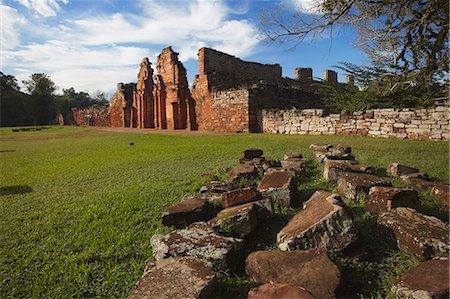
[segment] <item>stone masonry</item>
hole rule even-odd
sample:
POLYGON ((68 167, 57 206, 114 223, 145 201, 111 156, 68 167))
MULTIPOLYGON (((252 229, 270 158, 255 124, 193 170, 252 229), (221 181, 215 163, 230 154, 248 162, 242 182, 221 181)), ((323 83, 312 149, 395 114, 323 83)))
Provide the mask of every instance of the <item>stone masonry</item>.
POLYGON ((397 109, 389 108, 368 110, 364 112, 355 112, 349 115, 334 114, 324 115, 323 109, 285 110, 262 110, 263 128, 263 132, 294 134, 309 134, 313 135, 328 134, 361 135, 386 138, 390 137, 416 139, 449 140, 449 132, 450 118, 449 116, 450 108, 443 106, 425 109, 397 109))

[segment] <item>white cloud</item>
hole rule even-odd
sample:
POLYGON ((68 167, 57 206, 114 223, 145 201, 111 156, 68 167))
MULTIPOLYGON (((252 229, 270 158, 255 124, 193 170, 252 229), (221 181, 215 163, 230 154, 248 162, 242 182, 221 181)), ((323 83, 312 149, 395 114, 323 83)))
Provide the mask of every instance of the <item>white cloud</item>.
POLYGON ((294 0, 294 4, 296 7, 296 9, 304 13, 311 14, 319 14, 321 13, 319 7, 322 1, 324 0, 294 0))
MULTIPOLYGON (((38 14, 44 17, 47 17, 56 16, 57 13, 61 8, 57 2, 57 0, 14 0, 27 8, 32 10, 38 14)), ((68 4, 69 0, 59 0, 64 4, 68 4)))
POLYGON ((23 26, 27 24, 27 20, 15 9, 4 5, 0 5, 0 16, 1 14, 0 23, 0 36, 1 50, 6 49, 5 50, 14 48, 18 46, 20 42, 19 32, 18 31, 18 27, 23 26))
MULTIPOLYGON (((100 89, 108 91, 115 88, 117 82, 135 81, 141 59, 146 56, 155 64, 158 51, 167 46, 172 46, 174 50, 180 53, 180 60, 184 62, 190 59, 197 59, 197 50, 205 46, 214 48, 242 58, 251 55, 258 42, 257 28, 246 20, 230 20, 231 9, 221 1, 171 1, 165 2, 143 1, 136 4, 140 6, 140 14, 132 14, 125 11, 118 13, 106 13, 75 19, 59 20, 51 25, 44 20, 29 20, 34 23, 22 30, 23 35, 37 37, 44 42, 29 42, 19 46, 18 40, 0 54, 10 70, 15 70, 18 80, 29 76, 31 72, 45 72, 62 88, 74 87, 78 90, 87 90, 92 91, 100 89), (24 70, 30 70, 27 74, 24 70)), ((35 4, 41 0, 16 0, 36 10, 35 4)), ((58 3, 54 0, 42 0, 50 8, 56 13, 58 3)), ((44 14, 49 15, 50 11, 40 10, 44 14)))

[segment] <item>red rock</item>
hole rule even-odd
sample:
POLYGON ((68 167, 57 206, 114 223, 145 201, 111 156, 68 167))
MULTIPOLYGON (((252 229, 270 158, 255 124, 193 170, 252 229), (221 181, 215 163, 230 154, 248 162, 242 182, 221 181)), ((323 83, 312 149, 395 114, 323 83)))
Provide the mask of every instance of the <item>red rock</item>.
POLYGON ((251 148, 253 149, 248 149, 244 150, 243 154, 243 158, 248 159, 258 158, 262 157, 263 153, 263 151, 259 149, 255 149, 251 148))
POLYGON ((139 280, 136 288, 128 298, 131 299, 169 298, 201 298, 210 297, 217 283, 216 277, 212 269, 212 265, 208 261, 191 257, 182 257, 177 259, 171 258, 149 263, 146 268, 143 275, 139 280))
POLYGON ((162 216, 162 223, 167 226, 174 226, 178 228, 183 228, 194 222, 208 220, 214 217, 217 213, 217 212, 211 203, 197 196, 189 196, 181 201, 181 202, 167 208, 162 216))
POLYGON ((372 167, 366 165, 360 164, 354 161, 348 160, 329 160, 327 159, 324 164, 323 176, 328 182, 336 183, 341 175, 342 175, 346 172, 363 173, 367 173, 369 174, 374 173, 372 167))
POLYGON ((226 192, 222 194, 222 203, 224 208, 235 206, 262 199, 261 198, 261 195, 255 188, 251 187, 246 187, 248 188, 237 189, 226 192))
POLYGON ((242 178, 246 179, 250 179, 256 176, 257 172, 257 168, 254 165, 250 164, 241 164, 233 168, 231 172, 231 176, 232 180, 236 180, 242 178))
POLYGON ((418 258, 428 258, 443 253, 447 253, 449 244, 448 239, 448 225, 434 217, 423 215, 413 209, 409 208, 400 207, 382 214, 378 218, 379 223, 391 229, 394 233, 397 239, 398 246, 410 254, 418 258))
POLYGON ((392 291, 400 298, 448 298, 449 292, 449 262, 447 257, 442 259, 435 259, 424 262, 413 268, 402 275, 393 286, 392 291))
POLYGON ((294 175, 287 171, 275 171, 267 172, 261 180, 257 188, 257 189, 264 197, 271 198, 275 204, 286 208, 290 206, 291 201, 295 194, 297 189, 297 181, 294 175))
POLYGON ((353 173, 347 172, 340 176, 337 183, 337 191, 340 196, 350 199, 354 201, 359 201, 358 196, 361 194, 368 194, 370 188, 374 186, 391 186, 392 184, 388 179, 375 176, 370 174, 360 173, 353 173))
POLYGON ((414 208, 420 206, 419 196, 417 190, 409 188, 401 188, 385 187, 375 186, 371 187, 368 195, 365 201, 365 209, 368 211, 379 214, 389 211, 394 208, 401 207, 409 207, 414 208))
POLYGON ((151 239, 151 244, 153 251, 153 255, 157 261, 159 260, 171 257, 191 256, 199 258, 203 258, 209 261, 213 264, 214 269, 225 269, 232 266, 242 246, 242 240, 235 238, 221 236, 217 235, 209 225, 202 222, 191 224, 188 228, 178 230, 166 235, 154 235, 151 239))
POLYGON ((329 250, 335 250, 339 251, 345 248, 349 244, 356 239, 357 233, 353 223, 353 216, 348 207, 340 199, 337 195, 324 191, 316 191, 304 205, 303 209, 299 211, 277 235, 277 241, 278 247, 282 250, 307 249, 315 247, 320 247, 329 250))
POLYGON ((392 163, 390 164, 389 165, 387 171, 388 174, 392 176, 399 177, 402 175, 406 174, 415 173, 419 172, 419 169, 399 164, 400 163, 392 163))
POLYGON ((278 284, 280 283, 271 284, 273 283, 268 283, 263 285, 256 288, 252 288, 247 295, 247 299, 314 299, 314 297, 307 291, 301 287, 297 287, 293 285, 284 283, 278 284))
POLYGON ((247 258, 245 269, 247 273, 251 278, 260 283, 286 283, 306 289, 311 295, 317 298, 335 298, 334 293, 339 283, 341 275, 338 268, 328 257, 325 250, 317 248, 306 250, 298 250, 282 252, 277 250, 252 252, 247 258))

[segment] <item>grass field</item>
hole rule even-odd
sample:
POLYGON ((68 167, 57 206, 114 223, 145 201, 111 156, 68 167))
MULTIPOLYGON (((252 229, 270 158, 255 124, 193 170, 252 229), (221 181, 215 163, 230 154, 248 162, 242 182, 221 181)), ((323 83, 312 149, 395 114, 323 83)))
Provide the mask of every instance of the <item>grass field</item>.
MULTIPOLYGON (((31 297, 36 298, 81 298, 86 297, 115 298, 126 297, 141 274, 145 265, 152 257, 150 238, 153 234, 170 232, 170 228, 162 227, 160 216, 165 207, 180 200, 184 194, 195 192, 222 169, 236 165, 243 149, 253 147, 262 148, 267 159, 278 159, 288 152, 302 152, 309 160, 313 156, 308 147, 310 143, 345 143, 352 147, 356 157, 361 162, 378 168, 381 174, 390 162, 398 162, 419 168, 436 180, 449 181, 449 153, 448 142, 443 142, 335 136, 309 136, 250 134, 241 134, 218 136, 192 136, 99 132, 89 129, 70 127, 61 128, 55 127, 44 131, 11 133, 11 128, 0 129, 1 201, 1 298, 31 297)), ((329 188, 316 175, 300 183, 300 188, 329 188)), ((245 278, 227 276, 222 280, 231 287, 242 284, 245 278)))

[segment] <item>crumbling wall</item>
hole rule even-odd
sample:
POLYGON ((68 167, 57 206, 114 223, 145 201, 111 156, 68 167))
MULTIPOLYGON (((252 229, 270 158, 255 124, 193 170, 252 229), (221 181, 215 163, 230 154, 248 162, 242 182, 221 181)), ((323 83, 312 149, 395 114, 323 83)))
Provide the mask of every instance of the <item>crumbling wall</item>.
POLYGON ((261 81, 262 80, 269 84, 278 84, 282 76, 282 70, 280 64, 263 64, 252 62, 247 62, 228 54, 209 48, 201 48, 198 53, 199 67, 199 74, 209 76, 209 84, 211 88, 224 88, 235 87, 241 85, 245 85, 261 81))
POLYGON ((154 109, 153 86, 154 86, 153 79, 153 70, 149 61, 147 57, 144 57, 140 65, 140 69, 138 75, 138 80, 135 88, 133 106, 133 113, 132 117, 133 121, 132 126, 139 128, 155 128, 154 119, 154 109))
POLYGON ((124 84, 119 82, 117 85, 117 90, 112 96, 110 102, 110 118, 111 126, 116 127, 130 127, 132 122, 133 112, 133 100, 134 96, 135 84, 133 83, 124 84))
POLYGON ((310 134, 314 135, 327 134, 362 135, 380 137, 390 137, 416 139, 449 140, 450 108, 446 106, 440 106, 435 108, 423 109, 397 109, 389 108, 369 110, 364 112, 355 112, 349 115, 332 114, 324 115, 322 109, 310 109, 298 110, 294 109, 286 110, 275 109, 262 111, 263 132, 294 134, 310 134))
POLYGON ((73 113, 74 124, 78 126, 100 126, 107 127, 111 126, 111 119, 109 109, 109 107, 90 107, 92 108, 80 109, 76 108, 72 109, 73 113))
POLYGON ((165 116, 167 128, 177 129, 196 128, 195 115, 190 115, 190 112, 194 110, 188 106, 192 105, 191 96, 186 74, 186 70, 183 65, 178 59, 178 53, 174 52, 171 47, 169 47, 162 50, 161 54, 158 56, 156 68, 159 75, 160 76, 158 81, 163 83, 164 87, 162 85, 157 88, 160 90, 164 89, 164 92, 159 94, 158 104, 164 102, 166 115, 165 116))

